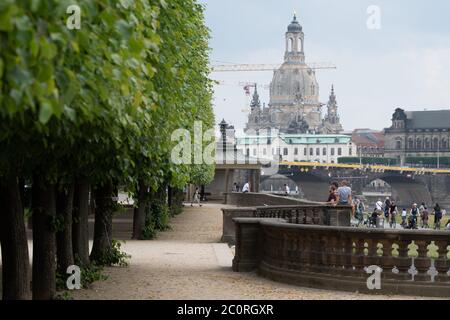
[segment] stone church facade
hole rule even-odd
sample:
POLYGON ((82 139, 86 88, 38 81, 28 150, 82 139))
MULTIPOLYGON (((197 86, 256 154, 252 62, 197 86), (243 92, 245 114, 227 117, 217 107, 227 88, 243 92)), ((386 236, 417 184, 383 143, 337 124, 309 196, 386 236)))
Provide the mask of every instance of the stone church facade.
POLYGON ((255 90, 251 104, 251 110, 245 132, 257 134, 261 131, 267 132, 276 129, 281 133, 292 134, 303 134, 307 133, 318 134, 338 134, 343 131, 338 114, 338 107, 333 87, 327 105, 327 115, 322 119, 322 109, 324 105, 319 100, 319 85, 316 79, 315 71, 305 64, 304 37, 302 28, 295 15, 293 20, 289 26, 286 35, 286 48, 283 65, 275 71, 270 87, 270 101, 267 108, 261 106, 257 89, 255 90))

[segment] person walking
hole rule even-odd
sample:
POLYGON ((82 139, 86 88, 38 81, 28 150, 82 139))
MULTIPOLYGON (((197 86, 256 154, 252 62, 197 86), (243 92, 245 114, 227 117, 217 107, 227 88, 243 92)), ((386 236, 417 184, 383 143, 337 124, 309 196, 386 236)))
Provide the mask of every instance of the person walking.
POLYGON ((441 226, 441 221, 443 214, 442 210, 437 202, 436 205, 434 208, 434 224, 435 230, 440 230, 441 226))
POLYGON ((200 200, 200 192, 198 187, 197 187, 193 196, 191 203, 191 207, 193 207, 194 202, 198 204, 200 208, 201 207, 202 207, 200 200))
POLYGON ((384 205, 384 214, 386 219, 389 219, 389 215, 390 211, 391 201, 389 197, 386 197, 386 199, 384 205))

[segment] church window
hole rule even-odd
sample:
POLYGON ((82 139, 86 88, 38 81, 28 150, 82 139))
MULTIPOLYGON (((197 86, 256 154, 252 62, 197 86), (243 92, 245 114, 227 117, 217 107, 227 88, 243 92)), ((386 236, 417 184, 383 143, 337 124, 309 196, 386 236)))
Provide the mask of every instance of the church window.
POLYGON ((294 40, 293 38, 289 38, 288 45, 288 51, 291 52, 295 50, 293 50, 294 48, 294 40))
POLYGON ((448 142, 446 138, 444 138, 442 139, 441 148, 444 149, 448 149, 448 142))
POLYGON ((298 40, 299 52, 303 52, 303 43, 302 38, 299 38, 298 40))
POLYGON ((438 138, 434 138, 433 141, 433 149, 435 150, 439 149, 439 140, 438 138))
POLYGON ((426 149, 430 149, 431 147, 430 139, 428 138, 425 139, 424 148, 426 149))
POLYGON ((411 150, 415 149, 414 148, 414 140, 411 138, 410 137, 408 144, 408 148, 411 150))
POLYGON ((398 150, 402 149, 402 141, 401 140, 397 140, 396 143, 396 149, 398 150))
POLYGON ((422 140, 419 138, 417 138, 416 144, 416 148, 417 150, 421 150, 422 148, 422 140))

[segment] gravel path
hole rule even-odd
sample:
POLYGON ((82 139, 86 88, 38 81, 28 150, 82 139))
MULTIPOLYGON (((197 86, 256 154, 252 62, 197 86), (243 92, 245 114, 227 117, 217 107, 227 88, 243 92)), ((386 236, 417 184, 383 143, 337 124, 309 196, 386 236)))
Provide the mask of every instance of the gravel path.
POLYGON ((171 220, 171 230, 163 233, 155 241, 127 241, 122 248, 133 257, 128 268, 107 268, 105 273, 109 276, 107 280, 94 283, 90 289, 71 293, 75 299, 135 299, 194 300, 198 299, 213 300, 236 299, 260 299, 275 300, 282 299, 309 300, 322 299, 329 300, 344 299, 348 300, 375 299, 416 299, 412 297, 404 297, 372 296, 353 293, 348 293, 305 288, 278 283, 259 277, 254 273, 235 273, 231 271, 232 251, 224 244, 219 244, 222 230, 222 217, 220 209, 223 205, 208 204, 201 208, 186 207, 183 213, 171 220))

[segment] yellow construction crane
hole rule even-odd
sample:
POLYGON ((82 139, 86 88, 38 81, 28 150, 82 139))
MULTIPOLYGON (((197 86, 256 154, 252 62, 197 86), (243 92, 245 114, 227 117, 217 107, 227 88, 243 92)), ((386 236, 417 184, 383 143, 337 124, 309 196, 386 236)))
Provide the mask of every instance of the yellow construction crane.
MULTIPOLYGON (((280 68, 281 64, 221 64, 217 65, 211 65, 211 72, 240 72, 261 71, 272 71, 276 70, 280 68)), ((321 62, 319 63, 311 63, 299 65, 298 66, 299 69, 308 69, 312 70, 329 69, 337 69, 336 65, 330 62, 321 62)))

